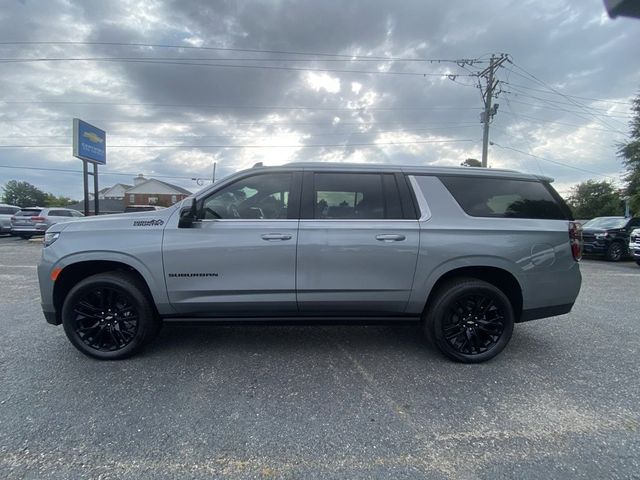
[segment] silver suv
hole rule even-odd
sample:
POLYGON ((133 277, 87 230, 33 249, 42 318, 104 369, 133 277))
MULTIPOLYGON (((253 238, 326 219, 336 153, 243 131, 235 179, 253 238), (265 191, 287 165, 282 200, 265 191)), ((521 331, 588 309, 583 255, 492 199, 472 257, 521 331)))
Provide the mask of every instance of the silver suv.
POLYGON ((11 232, 11 217, 20 210, 20 207, 15 206, 6 204, 0 204, 0 234, 9 233, 11 232))
POLYGON ((85 216, 76 210, 56 207, 49 208, 37 207, 24 208, 17 212, 11 219, 11 234, 27 239, 35 235, 43 235, 48 228, 55 224, 75 220, 85 216))
POLYGON ((464 362, 481 362, 498 354, 508 343, 515 323, 569 313, 580 289, 581 236, 568 208, 551 186, 549 178, 492 169, 388 166, 302 163, 275 167, 257 167, 233 175, 162 211, 96 217, 49 228, 38 270, 44 315, 50 324, 62 324, 70 341, 83 353, 102 359, 123 358, 137 352, 157 334, 163 320, 202 319, 232 321, 330 321, 421 322, 428 337, 447 357, 464 362))

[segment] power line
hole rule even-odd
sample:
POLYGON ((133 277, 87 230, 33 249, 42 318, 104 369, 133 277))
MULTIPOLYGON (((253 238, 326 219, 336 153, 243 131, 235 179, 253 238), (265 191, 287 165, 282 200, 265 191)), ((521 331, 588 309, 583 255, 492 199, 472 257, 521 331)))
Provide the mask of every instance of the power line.
MULTIPOLYGON (((596 102, 608 103, 626 105, 631 105, 631 102, 618 101, 610 100, 600 99, 589 97, 581 96, 566 94, 562 94, 562 96, 570 97, 575 99, 590 100, 596 102)), ((547 89, 540 89, 515 83, 510 82, 506 82, 509 86, 516 87, 538 92, 549 94, 560 95, 547 89)), ((512 72, 517 73, 518 72, 512 72)))
POLYGON ((20 60, 2 60, 0 63, 6 64, 13 63, 56 62, 71 61, 69 62, 83 61, 87 61, 111 63, 119 63, 168 65, 177 66, 175 65, 220 68, 229 68, 294 71, 317 72, 348 73, 378 75, 430 77, 438 77, 443 78, 458 77, 462 76, 467 77, 473 75, 465 74, 455 74, 442 72, 438 73, 421 72, 408 72, 385 70, 365 70, 345 69, 323 68, 311 68, 276 66, 207 63, 174 61, 134 60, 112 59, 106 58, 94 57, 92 58, 40 58, 20 60))
MULTIPOLYGON (((404 122, 400 121, 384 122, 341 122, 333 123, 329 121, 321 122, 262 122, 258 121, 254 122, 229 122, 219 123, 209 120, 185 121, 132 120, 123 120, 93 119, 94 122, 101 122, 109 124, 148 124, 171 125, 180 125, 201 124, 213 126, 227 127, 232 126, 262 126, 285 127, 308 126, 326 126, 330 124, 336 126, 367 126, 390 125, 406 126, 407 125, 420 125, 424 126, 429 125, 476 125, 476 123, 464 122, 440 122, 436 123, 422 122, 404 122)), ((31 123, 36 122, 69 123, 69 118, 61 119, 26 119, 21 116, 18 120, 2 120, 0 117, 0 123, 31 123)))
MULTIPOLYGON (((503 81, 501 83, 508 86, 510 90, 514 90, 514 92, 505 92, 510 93, 527 98, 538 100, 546 102, 551 102, 558 105, 574 106, 574 104, 566 102, 561 102, 555 99, 551 98, 547 98, 536 96, 526 92, 526 90, 509 82, 503 81)), ((610 108, 589 106, 589 108, 595 111, 608 112, 612 109, 610 108)), ((631 104, 623 104, 628 106, 631 104)), ((552 94, 551 91, 547 93, 552 94)))
POLYGON ((306 110, 329 111, 357 111, 361 110, 374 111, 420 110, 438 110, 442 109, 451 110, 482 110, 478 107, 457 107, 445 105, 441 105, 420 107, 361 107, 357 108, 345 107, 322 107, 300 106, 267 106, 245 105, 223 105, 201 104, 148 103, 122 102, 69 101, 50 101, 44 100, 40 101, 34 100, 17 101, 11 100, 0 100, 0 102, 11 105, 49 104, 52 105, 79 105, 102 106, 142 106, 151 107, 184 108, 198 108, 256 110, 306 110))
MULTIPOLYGON (((585 115, 585 112, 577 111, 564 108, 556 106, 552 103, 547 104, 539 104, 521 101, 512 98, 511 101, 515 103, 541 108, 548 110, 563 111, 561 112, 572 113, 578 115, 585 115)), ((619 121, 615 119, 622 118, 631 118, 630 116, 614 115, 599 113, 595 112, 590 115, 597 115, 606 117, 610 117, 612 120, 619 121)), ((588 120, 588 118, 580 117, 585 119, 588 120)))
POLYGON ((588 111, 588 107, 563 93, 559 91, 523 68, 516 64, 511 60, 509 60, 512 65, 522 71, 526 76, 512 70, 510 71, 513 73, 531 81, 531 79, 539 84, 544 87, 561 96, 567 100, 583 110, 589 115, 590 115, 597 121, 608 128, 616 130, 616 128, 596 116, 592 113, 588 111))
MULTIPOLYGON (((316 148, 337 147, 342 148, 364 146, 412 145, 417 144, 461 143, 468 142, 476 142, 476 140, 470 139, 458 139, 454 140, 440 140, 396 142, 381 142, 359 143, 337 144, 313 144, 291 145, 203 145, 185 144, 163 145, 109 145, 109 149, 118 148, 218 148, 222 149, 251 148, 316 148)), ((70 148, 70 145, 0 145, 0 148, 12 149, 25 148, 70 148)))
POLYGON ((261 53, 291 55, 306 56, 329 57, 351 59, 371 59, 393 61, 417 61, 429 63, 454 63, 460 65, 472 65, 476 63, 487 63, 480 59, 438 59, 383 56, 339 54, 322 52, 306 52, 279 50, 258 49, 229 47, 220 47, 185 45, 141 43, 111 42, 49 41, 18 41, 16 42, 0 42, 0 45, 63 45, 86 46, 111 46, 134 47, 142 47, 207 51, 243 52, 248 53, 261 53))
MULTIPOLYGON (((172 135, 161 136, 130 134, 124 134, 110 133, 110 138, 119 137, 130 138, 139 137, 147 139, 177 139, 222 138, 272 138, 276 135, 278 138, 287 137, 292 137, 309 136, 313 137, 320 136, 336 136, 343 135, 347 136, 360 135, 368 135, 394 133, 403 133, 410 134, 416 132, 427 132, 435 130, 442 130, 459 129, 477 127, 477 123, 469 123, 471 124, 445 127, 434 127, 421 129, 401 130, 381 130, 346 132, 302 132, 295 134, 257 135, 188 135, 170 136, 172 135)), ((0 138, 10 139, 51 138, 64 138, 68 139, 72 136, 69 134, 65 135, 0 135, 0 138)))
MULTIPOLYGON (((55 168, 37 167, 5 165, 0 165, 1 168, 24 170, 30 170, 43 171, 58 172, 80 174, 84 173, 80 170, 62 169, 55 168)), ((207 177, 202 175, 186 176, 154 175, 149 175, 150 177, 193 180, 194 177, 203 178, 207 177)), ((101 171, 99 175, 127 176, 135 177, 139 174, 136 173, 114 172, 105 172, 101 171)))
POLYGON ((514 151, 518 153, 522 154, 544 161, 576 170, 601 176, 613 179, 615 178, 605 174, 591 170, 586 169, 579 167, 574 166, 569 164, 546 158, 536 155, 511 147, 504 146, 496 143, 492 141, 492 144, 500 148, 514 151))
POLYGON ((538 122, 545 123, 582 128, 590 130, 606 132, 622 134, 626 136, 627 135, 618 130, 607 128, 590 127, 578 124, 573 123, 561 122, 557 121, 538 118, 523 114, 516 115, 511 112, 503 112, 506 114, 514 116, 517 116, 538 122))

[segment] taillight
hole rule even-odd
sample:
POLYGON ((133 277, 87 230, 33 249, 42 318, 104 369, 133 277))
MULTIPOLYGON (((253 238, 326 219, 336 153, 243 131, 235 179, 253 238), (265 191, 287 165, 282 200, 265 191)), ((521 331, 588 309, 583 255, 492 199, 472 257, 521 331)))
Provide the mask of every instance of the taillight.
POLYGON ((569 222, 569 232, 570 244, 574 260, 579 261, 582 255, 582 247, 583 243, 582 234, 582 228, 580 224, 576 222, 569 222))
POLYGON ((46 220, 45 217, 39 216, 32 216, 31 219, 32 221, 37 222, 44 222, 46 220))

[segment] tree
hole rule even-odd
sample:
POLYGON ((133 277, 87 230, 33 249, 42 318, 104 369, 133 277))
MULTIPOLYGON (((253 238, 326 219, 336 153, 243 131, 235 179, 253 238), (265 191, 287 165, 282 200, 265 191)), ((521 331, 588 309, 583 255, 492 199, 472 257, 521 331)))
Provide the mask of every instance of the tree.
POLYGON ((21 182, 14 180, 10 180, 3 188, 3 201, 6 203, 23 207, 36 206, 45 206, 46 202, 47 194, 33 185, 27 182, 21 182))
POLYGON ((575 218, 580 219, 589 219, 600 216, 623 215, 622 198, 620 193, 610 182, 603 181, 588 180, 573 187, 568 202, 573 211, 575 218))
POLYGON ((481 167, 482 163, 478 160, 473 158, 467 158, 465 161, 460 164, 461 166, 472 167, 481 167))
POLYGON ((622 158, 627 171, 625 178, 625 194, 630 197, 630 206, 632 211, 636 214, 640 214, 640 94, 633 100, 631 109, 633 113, 633 117, 630 123, 630 130, 629 141, 619 145, 618 155, 622 158))
POLYGON ((45 201, 44 206, 51 207, 65 207, 76 202, 69 197, 63 196, 57 196, 50 193, 45 193, 46 197, 45 201))

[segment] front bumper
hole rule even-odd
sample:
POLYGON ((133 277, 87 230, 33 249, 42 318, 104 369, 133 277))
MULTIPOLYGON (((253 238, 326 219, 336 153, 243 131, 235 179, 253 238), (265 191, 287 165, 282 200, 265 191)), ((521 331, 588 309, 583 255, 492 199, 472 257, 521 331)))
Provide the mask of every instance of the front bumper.
POLYGON ((605 244, 606 243, 593 242, 589 243, 583 243, 583 252, 587 254, 605 254, 609 245, 605 244))
POLYGON ((640 260, 640 243, 636 242, 632 242, 628 244, 629 250, 630 255, 635 259, 633 260, 640 260))

